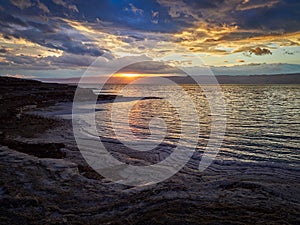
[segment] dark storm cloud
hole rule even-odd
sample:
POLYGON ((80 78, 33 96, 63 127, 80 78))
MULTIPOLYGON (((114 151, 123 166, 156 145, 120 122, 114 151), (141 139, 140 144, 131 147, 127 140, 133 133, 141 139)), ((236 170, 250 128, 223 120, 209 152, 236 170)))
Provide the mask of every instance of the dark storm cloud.
POLYGON ((260 0, 165 0, 132 1, 120 0, 113 1, 105 0, 92 0, 88 1, 84 0, 71 1, 61 0, 11 0, 10 4, 6 1, 2 1, 1 7, 9 10, 9 14, 20 13, 23 15, 43 15, 67 18, 82 21, 95 22, 97 19, 103 21, 112 22, 114 27, 125 27, 145 31, 175 32, 188 27, 200 21, 204 21, 208 23, 229 24, 234 23, 243 28, 248 29, 283 30, 287 32, 298 30, 300 23, 300 12, 299 14, 300 1, 296 0, 272 0, 268 1, 260 0), (155 15, 155 23, 153 23, 153 15, 155 15))
POLYGON ((75 33, 71 35, 66 34, 65 32, 68 28, 70 29, 69 25, 60 20, 60 24, 56 21, 49 20, 45 22, 41 20, 37 22, 30 20, 27 18, 21 18, 4 13, 0 15, 0 31, 3 35, 7 37, 11 36, 17 38, 23 38, 39 45, 64 51, 70 53, 84 55, 99 56, 103 54, 106 49, 97 46, 91 43, 87 44, 83 44, 83 42, 93 42, 83 35, 75 33))
POLYGON ((166 7, 170 16, 173 17, 175 24, 177 20, 182 20, 188 23, 192 18, 193 22, 202 21, 213 24, 233 24, 237 25, 243 29, 257 29, 267 31, 282 30, 288 32, 293 32, 299 30, 300 22, 300 15, 299 11, 300 5, 300 1, 296 0, 281 0, 283 1, 273 0, 268 1, 260 0, 243 0, 245 1, 237 0, 214 0, 210 1, 202 0, 158 0, 162 7, 166 7))
POLYGON ((246 28, 250 29, 254 28, 257 29, 261 29, 267 31, 273 31, 280 30, 284 32, 294 32, 299 30, 300 26, 300 15, 299 11, 300 5, 300 1, 296 0, 285 0, 279 1, 249 1, 249 7, 242 10, 237 10, 233 13, 233 17, 237 20, 239 25, 246 28), (262 6, 260 7, 254 7, 256 6, 262 6), (251 8, 251 3, 253 5, 251 8))
MULTIPOLYGON (((73 1, 69 0, 13 0, 9 3, 4 1, 0 3, 8 15, 20 15, 19 21, 14 21, 22 24, 22 17, 35 17, 35 19, 41 20, 42 16, 50 21, 55 17, 66 18, 78 21, 86 21, 90 23, 101 21, 111 24, 112 28, 120 27, 129 30, 171 32, 177 32, 184 29, 193 26, 199 22, 205 22, 209 24, 235 24, 242 29, 245 29, 245 33, 238 33, 225 37, 230 40, 234 40, 251 35, 262 35, 258 33, 247 32, 247 29, 255 29, 266 32, 273 31, 293 32, 299 30, 300 22, 300 12, 299 14, 300 1, 296 0, 284 0, 280 1, 276 0, 265 1, 261 0, 170 0, 129 1, 121 0, 112 1, 106 0, 92 0, 88 1, 82 0, 73 1), (155 18, 155 23, 152 22, 155 18)), ((12 20, 12 18, 7 19, 12 20)))

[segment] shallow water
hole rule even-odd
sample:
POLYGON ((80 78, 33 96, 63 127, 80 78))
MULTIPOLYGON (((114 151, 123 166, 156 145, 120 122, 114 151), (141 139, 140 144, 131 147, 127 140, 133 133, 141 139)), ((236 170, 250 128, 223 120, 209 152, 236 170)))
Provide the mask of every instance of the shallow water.
MULTIPOLYGON (((264 161, 268 161, 282 163, 286 163, 290 165, 299 165, 299 159, 300 135, 299 131, 300 125, 300 116, 299 112, 300 104, 300 86, 285 85, 263 86, 235 85, 225 85, 221 87, 226 104, 226 117, 227 121, 226 132, 217 159, 222 160, 247 161, 251 162, 264 161)), ((182 105, 185 98, 182 97, 183 93, 178 91, 175 86, 165 85, 131 85, 121 94, 126 97, 141 97, 174 94, 178 100, 175 107, 163 99, 146 99, 138 101, 134 101, 134 105, 129 114, 128 119, 121 109, 126 108, 133 101, 125 101, 100 104, 96 107, 103 110, 96 113, 97 128, 100 136, 116 139, 122 138, 126 140, 134 141, 139 138, 140 141, 156 142, 162 141, 154 138, 158 135, 166 135, 162 142, 165 144, 176 145, 180 138, 184 140, 182 143, 189 147, 190 137, 181 137, 181 128, 184 126, 191 129, 195 127, 195 118, 182 120, 175 108, 182 105), (149 123, 153 117, 159 117, 163 119, 168 130, 163 129, 164 125, 161 121, 153 125, 149 131, 149 123), (112 106, 117 110, 121 110, 119 114, 115 114, 111 120, 112 106), (129 120, 130 129, 127 129, 127 120, 129 120), (122 130, 116 136, 116 129, 122 130)), ((182 87, 193 101, 198 112, 199 122, 199 136, 196 151, 202 152, 207 143, 210 133, 211 114, 208 103, 203 93, 197 86, 188 85, 182 87)), ((124 87, 119 85, 111 85, 104 88, 117 93, 124 87)), ((184 109, 189 112, 189 108, 184 109)))

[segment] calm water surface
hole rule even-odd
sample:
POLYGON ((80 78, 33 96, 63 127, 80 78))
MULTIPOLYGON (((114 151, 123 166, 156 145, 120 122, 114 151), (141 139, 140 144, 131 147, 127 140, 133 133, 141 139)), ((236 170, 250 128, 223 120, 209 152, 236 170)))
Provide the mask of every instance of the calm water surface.
MULTIPOLYGON (((219 153, 216 159, 223 160, 246 161, 264 161, 288 164, 294 166, 299 166, 300 158, 299 150, 300 144, 300 85, 274 85, 260 86, 238 85, 225 85, 221 87, 226 103, 226 112, 227 124, 226 133, 219 153)), ((132 139, 132 134, 137 138, 149 138, 150 134, 149 123, 153 117, 159 117, 163 119, 168 130, 163 130, 163 124, 155 124, 151 130, 152 134, 156 134, 165 133, 164 143, 168 145, 176 145, 180 137, 184 139, 184 144, 189 145, 190 137, 181 137, 181 127, 184 126, 191 128, 195 126, 195 121, 193 117, 188 120, 182 121, 177 113, 176 108, 163 99, 146 99, 138 101, 130 97, 152 96, 160 92, 161 96, 170 94, 175 95, 178 100, 177 105, 185 105, 182 92, 178 92, 174 86, 166 85, 130 85, 122 95, 127 98, 123 101, 112 103, 104 103, 97 106, 101 111, 97 112, 96 119, 99 135, 104 137, 118 139, 113 129, 122 129, 126 130, 120 133, 125 138, 132 139), (126 115, 119 113, 117 120, 116 127, 112 127, 111 118, 112 106, 123 108, 128 104, 132 104, 132 100, 135 103, 129 115, 129 122, 130 130, 126 129, 127 122, 126 115)), ((210 133, 211 113, 204 95, 198 87, 193 85, 187 85, 182 87, 190 96, 195 105, 198 112, 199 122, 199 133, 198 144, 196 151, 202 152, 207 143, 210 133)), ((124 87, 119 85, 105 86, 108 91, 117 93, 124 87)), ((189 107, 184 108, 189 112, 189 107)))

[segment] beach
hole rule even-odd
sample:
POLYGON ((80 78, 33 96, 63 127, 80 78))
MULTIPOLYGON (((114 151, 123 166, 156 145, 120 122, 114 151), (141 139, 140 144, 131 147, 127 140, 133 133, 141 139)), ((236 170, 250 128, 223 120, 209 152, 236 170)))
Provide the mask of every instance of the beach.
MULTIPOLYGON (((199 155, 195 154, 187 164, 176 174, 163 182, 156 184, 133 187, 115 183, 97 173, 86 163, 77 146, 74 138, 70 113, 73 97, 76 87, 62 84, 49 84, 33 81, 9 78, 1 78, 1 103, 0 174, 0 223, 7 224, 150 224, 286 224, 299 224, 300 198, 300 168, 296 161, 291 164, 273 161, 245 160, 224 160, 217 158, 203 173, 197 170, 199 155)), ((105 146, 119 158, 123 158, 128 163, 140 163, 140 155, 136 153, 130 153, 120 142, 104 137, 105 146)), ((161 159, 167 153, 170 146, 164 144, 152 158, 161 159)), ((110 102, 117 96, 113 95, 104 95, 99 97, 101 102, 110 102)))

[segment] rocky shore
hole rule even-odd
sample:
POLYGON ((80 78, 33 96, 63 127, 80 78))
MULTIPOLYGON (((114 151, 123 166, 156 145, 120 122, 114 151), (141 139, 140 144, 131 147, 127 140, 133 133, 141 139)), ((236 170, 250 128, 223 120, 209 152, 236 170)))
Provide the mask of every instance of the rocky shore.
MULTIPOLYGON (((206 170, 202 174, 192 167, 197 161, 197 156, 180 172, 164 182, 152 186, 130 187, 113 183, 92 170, 85 162, 76 146, 73 136, 71 122, 53 117, 44 117, 27 113, 34 109, 42 109, 63 102, 71 102, 76 88, 72 86, 59 84, 49 84, 33 81, 0 77, 0 118, 1 122, 0 133, 0 224, 150 224, 273 224, 300 224, 299 214, 300 208, 300 168, 294 167, 286 167, 276 164, 227 162, 216 161, 206 170)), ((107 140, 107 147, 115 152, 122 148, 121 144, 107 140)), ((110 100, 116 96, 110 95, 103 95, 101 100, 110 100)), ((131 156, 130 161, 138 160, 131 156)))

